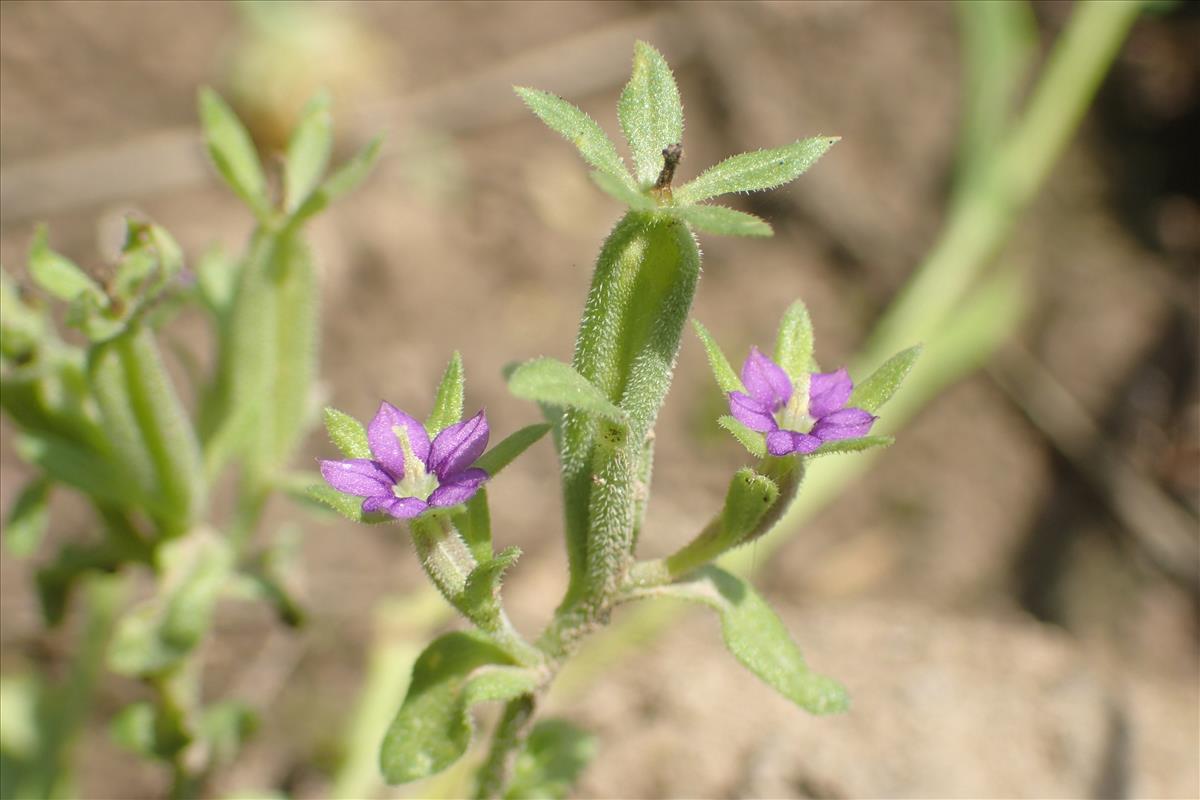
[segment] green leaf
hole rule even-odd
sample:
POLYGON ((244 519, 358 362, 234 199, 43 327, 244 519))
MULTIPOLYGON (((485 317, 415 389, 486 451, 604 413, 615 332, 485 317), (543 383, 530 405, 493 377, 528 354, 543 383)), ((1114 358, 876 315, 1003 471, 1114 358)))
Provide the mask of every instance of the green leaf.
POLYGON ((22 459, 41 468, 55 480, 73 487, 98 499, 122 506, 141 506, 159 510, 160 506, 156 499, 144 496, 136 483, 127 472, 110 460, 72 442, 51 434, 27 434, 17 440, 17 451, 22 459))
POLYGON ((890 358, 869 377, 856 386, 848 402, 848 406, 861 408, 870 412, 874 412, 886 403, 895 393, 914 365, 923 348, 918 345, 900 352, 890 358))
POLYGON ((593 171, 589 174, 593 182, 603 191, 624 204, 633 210, 647 212, 655 210, 657 206, 654 200, 629 186, 624 182, 606 173, 599 171, 593 171))
POLYGON ((448 426, 461 421, 464 405, 464 370, 460 353, 455 351, 444 373, 436 395, 433 409, 425 424, 428 434, 432 437, 448 426))
POLYGON ((614 145, 602 129, 590 116, 573 104, 549 92, 523 87, 514 87, 515 91, 529 108, 549 127, 575 145, 586 162, 621 185, 632 189, 633 183, 625 166, 614 145))
POLYGON ((894 437, 887 435, 872 435, 856 438, 830 441, 823 444, 816 450, 804 457, 807 458, 842 453, 859 452, 878 447, 886 447, 894 443, 894 437))
POLYGON ((337 512, 346 518, 356 522, 370 524, 379 524, 394 521, 394 517, 381 513, 364 514, 361 509, 363 498, 339 492, 326 484, 314 484, 307 489, 307 496, 312 500, 337 512))
POLYGON ((511 434, 480 457, 474 465, 484 470, 493 477, 535 443, 550 430, 551 426, 545 422, 524 427, 511 434))
POLYGON ((109 649, 108 658, 110 667, 119 674, 143 676, 161 674, 175 667, 191 653, 208 631, 214 606, 233 569, 234 555, 228 541, 207 530, 201 529, 164 544, 157 551, 159 583, 156 595, 133 609, 119 622, 109 649))
POLYGON ((35 351, 44 344, 46 321, 46 316, 40 309, 26 302, 16 284, 4 269, 0 268, 0 354, 19 362, 25 361, 35 351))
POLYGON ((237 701, 222 701, 206 708, 200 721, 201 737, 212 749, 210 756, 211 762, 216 767, 226 766, 233 762, 244 743, 253 736, 259 725, 259 719, 255 711, 245 704, 237 701))
POLYGON ((147 759, 168 759, 186 744, 185 739, 179 738, 174 741, 164 741, 158 730, 161 719, 154 706, 149 701, 140 701, 127 706, 119 711, 110 724, 109 729, 112 737, 118 745, 132 753, 147 759))
POLYGON ((769 237, 773 235, 773 230, 767 222, 753 215, 722 206, 713 205, 676 206, 670 209, 671 213, 698 230, 719 235, 755 237, 769 237))
POLYGON ((199 112, 209 153, 216 167, 226 182, 251 209, 260 220, 269 217, 269 203, 266 193, 266 184, 262 168, 254 145, 248 132, 232 110, 218 94, 208 87, 201 89, 199 96, 199 112))
POLYGON ((325 407, 323 414, 325 427, 332 442, 347 459, 370 459, 374 457, 370 449, 365 428, 358 420, 332 407, 325 407))
POLYGON ((292 217, 298 221, 309 218, 322 210, 335 200, 350 192, 360 184, 371 171, 379 155, 382 144, 382 138, 377 136, 353 157, 339 168, 316 189, 312 192, 292 217))
POLYGON ((504 573, 516 562, 521 554, 520 548, 512 546, 498 553, 495 557, 480 563, 469 574, 458 608, 470 620, 485 631, 493 631, 499 629, 501 609, 498 596, 504 573))
POLYGON ((478 563, 483 563, 493 558, 493 551, 490 516, 486 486, 482 486, 467 502, 465 509, 455 514, 452 521, 464 540, 478 563))
POLYGON ((534 671, 515 666, 511 656, 481 635, 467 632, 452 632, 441 636, 428 646, 415 663, 407 696, 388 730, 380 751, 380 766, 387 784, 396 784, 427 777, 448 767, 464 754, 470 742, 473 727, 469 712, 471 705, 481 702, 512 699, 533 692, 538 684, 534 671))
POLYGON ((645 186, 655 182, 663 165, 662 151, 670 145, 681 143, 684 126, 682 104, 672 72, 661 54, 649 44, 639 41, 636 45, 631 79, 622 92, 617 106, 622 129, 631 151, 638 183, 645 186))
POLYGON ((711 564, 701 569, 694 579, 648 590, 644 594, 674 597, 708 605, 718 612, 726 645, 732 654, 754 674, 785 697, 813 714, 840 713, 848 708, 848 698, 843 687, 831 679, 812 672, 778 616, 745 581, 711 564))
POLYGON ((706 328, 697 320, 693 319, 693 326, 705 349, 710 367, 716 381, 722 392, 747 392, 740 378, 730 364, 717 343, 706 328))
POLYGON ((198 289, 204 303, 219 321, 224 321, 233 302, 236 289, 238 273, 237 266, 228 256, 219 245, 213 245, 202 254, 196 268, 198 289))
POLYGON ((734 436, 750 454, 758 458, 764 458, 766 454, 765 437, 760 433, 751 430, 731 415, 723 415, 718 420, 719 425, 734 436))
POLYGON ((788 307, 780 323, 775 348, 775 360, 789 376, 795 377, 816 371, 813 360, 814 340, 812 324, 807 309, 802 301, 797 300, 788 307))
POLYGON ((798 141, 790 145, 733 156, 710 168, 688 183, 673 191, 675 202, 690 204, 728 193, 757 191, 774 188, 794 180, 816 162, 841 137, 816 137, 798 141))
POLYGON ((327 168, 332 147, 332 120, 329 95, 322 91, 309 102, 304 111, 302 117, 289 142, 285 165, 285 210, 290 214, 296 211, 312 192, 327 168))
POLYGON ((49 248, 46 225, 39 225, 36 229, 29 253, 29 264, 30 276, 37 285, 48 293, 61 300, 69 302, 84 294, 90 295, 100 307, 106 306, 108 302, 107 298, 101 287, 81 269, 68 259, 49 248))
POLYGON ((599 747, 597 737, 564 720, 552 718, 541 720, 535 725, 515 763, 511 782, 504 796, 505 800, 566 800, 572 786, 589 762, 595 757, 599 747))
POLYGON ((27 556, 35 552, 46 530, 48 519, 47 505, 52 482, 43 476, 30 481, 21 491, 9 512, 4 531, 4 540, 10 551, 16 556, 27 556))
POLYGON ((576 409, 622 423, 626 422, 626 414, 606 397, 603 393, 570 365, 552 358, 544 357, 523 363, 515 369, 509 379, 509 390, 517 397, 566 408, 576 409))

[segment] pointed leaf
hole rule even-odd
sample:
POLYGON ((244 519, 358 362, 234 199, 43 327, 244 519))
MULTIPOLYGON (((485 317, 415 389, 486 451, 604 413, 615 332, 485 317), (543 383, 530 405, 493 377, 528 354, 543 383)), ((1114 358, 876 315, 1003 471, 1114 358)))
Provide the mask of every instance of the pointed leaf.
POLYGON ((638 211, 652 211, 656 209, 657 205, 654 200, 631 187, 621 180, 601 171, 592 171, 590 175, 591 179, 599 188, 631 209, 638 211))
POLYGON ((765 437, 760 433, 751 430, 731 415, 723 415, 718 420, 719 425, 734 436, 750 454, 763 459, 766 455, 765 437))
POLYGON ((892 397, 914 365, 923 348, 920 344, 900 352, 889 359, 870 376, 856 386, 848 402, 849 406, 861 408, 867 411, 874 412, 882 406, 892 397))
POLYGON ((330 98, 326 92, 320 92, 308 104, 289 142, 285 165, 285 210, 290 214, 297 210, 312 192, 327 168, 332 147, 332 116, 330 112, 330 98))
POLYGON ((840 137, 816 137, 798 141, 790 145, 733 156, 710 168, 688 183, 674 191, 674 199, 681 204, 692 204, 727 193, 756 191, 770 189, 792 181, 813 165, 840 137))
POLYGON ((501 610, 498 596, 504 573, 516 562, 521 554, 520 548, 513 546, 507 548, 488 560, 479 563, 469 574, 458 608, 469 619, 484 631, 493 631, 499 627, 501 610))
POLYGON ((775 360, 793 380, 798 376, 816 371, 813 361, 814 340, 812 324, 807 309, 802 301, 797 300, 786 310, 779 327, 775 350, 775 360))
POLYGON ((322 210, 335 200, 348 193, 358 186, 370 172, 379 156, 382 143, 382 137, 375 137, 353 157, 339 168, 314 191, 307 198, 293 216, 294 220, 302 220, 312 216, 322 210))
POLYGON ((675 206, 670 212, 698 230, 719 235, 755 237, 769 237, 773 235, 773 230, 767 222, 753 215, 722 206, 713 205, 675 206))
POLYGON ((717 383, 723 393, 736 392, 745 392, 746 390, 740 378, 730 364, 717 343, 706 328, 697 320, 693 320, 693 326, 705 349, 710 367, 717 383))
POLYGON ((816 450, 806 456, 808 458, 840 453, 859 452, 873 448, 890 446, 895 441, 894 437, 887 435, 872 435, 856 438, 830 441, 823 444, 816 450))
POLYGON ((514 87, 515 91, 529 108, 549 127, 575 145, 586 162, 621 185, 632 188, 633 183, 625 166, 614 145, 602 129, 590 116, 573 104, 549 92, 523 87, 514 87))
POLYGON ((681 102, 673 75, 663 56, 649 44, 640 41, 636 43, 632 75, 619 100, 618 111, 622 129, 631 151, 634 162, 637 182, 643 186, 655 183, 663 164, 662 151, 670 145, 682 143, 684 122, 681 102))
POLYGON ((544 423, 539 423, 522 428, 507 437, 484 454, 476 461, 475 466, 485 470, 489 475, 493 477, 535 443, 550 430, 551 425, 544 423))
POLYGON ((621 423, 626 421, 626 414, 613 403, 597 388, 570 365, 552 358, 544 357, 526 362, 517 367, 509 378, 509 390, 517 397, 566 408, 576 409, 603 417, 621 423))
POLYGON ((337 512, 346 518, 356 522, 368 524, 380 524, 394 521, 394 517, 381 513, 363 514, 362 507, 363 498, 341 493, 326 484, 313 484, 307 488, 307 496, 312 500, 337 512))
POLYGON ((455 351, 445 371, 438 388, 432 412, 426 422, 425 427, 431 438, 446 427, 461 420, 464 406, 464 370, 460 353, 455 351))
POLYGON ((674 597, 704 604, 713 608, 720 614, 723 638, 730 652, 754 674, 785 697, 811 713, 822 714, 840 712, 848 709, 848 698, 843 687, 831 679, 812 672, 778 616, 745 581, 715 566, 701 568, 695 579, 647 590, 640 594, 674 597))
POLYGON ((24 487, 11 507, 5 525, 4 540, 11 553, 18 556, 26 556, 32 554, 37 548, 46 530, 48 519, 47 505, 52 482, 43 476, 34 479, 24 487))
POLYGON ((332 407, 325 407, 324 412, 324 421, 327 432, 332 442, 342 453, 347 459, 370 459, 374 457, 370 449, 364 426, 356 419, 332 407))
POLYGON ((238 196, 245 202, 261 220, 269 215, 269 203, 266 193, 266 182, 256 150, 248 132, 232 110, 216 92, 206 87, 201 90, 199 96, 199 112, 209 153, 221 175, 238 196))
POLYGON ((388 730, 380 751, 380 767, 387 783, 396 784, 423 778, 441 771, 459 759, 469 746, 473 727, 469 712, 471 705, 480 702, 511 699, 535 691, 538 679, 533 671, 517 667, 509 654, 480 635, 467 632, 454 632, 443 635, 430 644, 416 661, 405 700, 388 730))
POLYGON ((578 777, 598 751, 598 737, 578 728, 564 719, 542 719, 535 725, 514 765, 513 776, 508 789, 504 796, 505 800, 565 800, 578 777))
POLYGON ((107 305, 107 298, 99 285, 81 269, 68 259, 49 248, 46 225, 39 225, 35 231, 29 254, 29 269, 31 277, 43 290, 61 300, 70 302, 79 296, 85 294, 91 295, 101 307, 107 305))

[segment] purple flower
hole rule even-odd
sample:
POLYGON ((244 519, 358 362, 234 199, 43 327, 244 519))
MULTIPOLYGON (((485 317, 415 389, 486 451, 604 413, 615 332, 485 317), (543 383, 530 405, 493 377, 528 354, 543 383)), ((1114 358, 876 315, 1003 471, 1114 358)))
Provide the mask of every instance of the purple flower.
POLYGON ((367 438, 374 459, 321 460, 321 475, 336 490, 363 498, 363 513, 383 512, 402 519, 415 517, 432 507, 448 507, 467 502, 489 476, 486 471, 470 466, 484 452, 489 436, 489 427, 483 410, 468 420, 451 425, 440 432, 431 443, 424 426, 417 420, 384 401, 367 429, 367 438))
POLYGON ((728 397, 732 415, 751 430, 766 434, 767 451, 774 456, 811 453, 828 441, 866 436, 876 417, 863 409, 845 406, 853 390, 853 384, 845 368, 831 373, 813 373, 807 376, 808 392, 794 393, 793 381, 781 367, 753 347, 742 368, 741 379, 748 392, 729 392, 728 397))

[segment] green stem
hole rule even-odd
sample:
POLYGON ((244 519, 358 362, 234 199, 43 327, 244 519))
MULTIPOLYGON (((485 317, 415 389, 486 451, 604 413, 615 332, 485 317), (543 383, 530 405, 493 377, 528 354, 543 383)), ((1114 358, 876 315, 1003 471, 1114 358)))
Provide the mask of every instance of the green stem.
POLYGON ((501 797, 510 778, 517 753, 531 730, 536 703, 533 695, 524 695, 507 703, 493 736, 488 755, 478 773, 475 800, 488 800, 501 797))

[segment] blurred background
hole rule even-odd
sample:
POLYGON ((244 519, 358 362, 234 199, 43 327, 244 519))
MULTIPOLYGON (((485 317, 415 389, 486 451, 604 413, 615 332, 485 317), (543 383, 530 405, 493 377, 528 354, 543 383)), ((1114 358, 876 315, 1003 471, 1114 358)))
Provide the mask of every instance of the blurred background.
MULTIPOLYGON (((193 260, 215 241, 238 253, 252 221, 208 166, 194 112, 197 87, 211 84, 232 101, 265 153, 278 152, 302 105, 319 85, 333 91, 338 150, 347 155, 377 132, 387 135, 383 160, 366 185, 317 221, 311 236, 323 280, 322 400, 365 419, 383 397, 403 409, 425 409, 451 350, 462 350, 468 374, 468 411, 483 405, 499 433, 536 421, 536 408, 507 396, 500 367, 538 354, 568 359, 593 259, 621 209, 593 187, 571 146, 540 125, 509 90, 513 83, 551 90, 579 104, 617 138, 616 101, 639 37, 660 48, 676 72, 688 117, 682 181, 729 154, 828 133, 843 139, 810 173, 782 191, 734 200, 774 225, 773 240, 701 239, 705 269, 694 311, 734 358, 773 341, 775 321, 793 298, 804 298, 815 319, 818 358, 829 367, 849 362, 934 241, 946 217, 960 146, 965 60, 956 9, 949 3, 221 3, 3 2, 0 17, 0 259, 20 278, 36 221, 48 222, 54 247, 84 266, 112 260, 124 212, 137 208, 174 233, 193 260)), ((550 701, 557 710, 600 735, 600 751, 576 792, 581 797, 1200 796, 1200 594, 1196 514, 1200 505, 1200 393, 1197 374, 1200 225, 1200 18, 1195 4, 1165 5, 1139 19, 1081 128, 999 258, 1024 277, 1025 317, 985 366, 932 399, 898 435, 898 441, 780 547, 746 559, 815 668, 848 684, 855 709, 840 719, 811 719, 753 680, 723 650, 714 620, 697 613, 659 637, 645 637, 550 701)), ((311 618, 300 632, 281 631, 265 608, 227 603, 207 655, 206 694, 247 698, 264 711, 259 733, 214 792, 273 789, 295 797, 327 797, 344 762, 346 733, 370 657, 385 641, 427 638, 429 627, 380 626, 378 609, 423 586, 416 560, 400 531, 313 517, 280 500, 269 523, 303 531, 302 590, 311 618)), ((674 387, 659 425, 658 468, 641 555, 663 555, 689 538, 715 510, 744 452, 714 425, 723 405, 695 338, 686 334, 674 387)), ((498 478, 491 493, 496 539, 526 551, 504 587, 516 624, 530 633, 546 622, 565 584, 555 460, 544 443, 498 478)), ((102 721, 142 689, 110 675, 76 754, 83 797, 161 796, 164 776, 111 744, 102 721)), ((0 669, 57 672, 73 639, 42 632, 29 559, 0 555, 0 669)), ((88 534, 87 509, 58 493, 49 544, 88 534)), ((1034 4, 1039 61, 1072 10, 1070 3, 1034 4)), ((0 426, 1 506, 9 508, 26 472, 0 426)), ((179 319, 172 338, 206 359, 200 316, 179 319)), ((304 460, 333 453, 321 433, 313 433, 304 460)))

